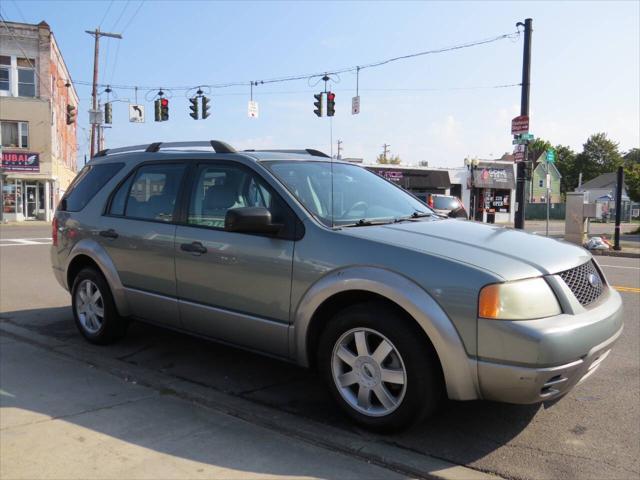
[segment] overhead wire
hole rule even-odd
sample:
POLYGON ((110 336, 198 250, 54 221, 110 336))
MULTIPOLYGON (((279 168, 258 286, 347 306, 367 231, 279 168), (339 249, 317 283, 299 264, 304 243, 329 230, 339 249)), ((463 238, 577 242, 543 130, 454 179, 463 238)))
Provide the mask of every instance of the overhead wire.
MULTIPOLYGON (((403 55, 365 64, 318 72, 294 75, 274 77, 259 81, 260 84, 272 84, 289 82, 314 78, 329 75, 339 75, 344 73, 357 72, 364 69, 371 68, 375 68, 395 62, 423 56, 437 54, 464 49, 496 42, 501 40, 517 38, 521 32, 513 32, 479 40, 460 44, 403 55)), ((250 85, 252 81, 247 80, 245 81, 232 81, 223 83, 209 84, 197 84, 203 87, 214 89, 220 89, 241 86, 245 87, 250 85)), ((144 86, 140 85, 116 84, 118 85, 110 84, 110 88, 114 89, 131 90, 137 89, 146 90, 158 89, 159 85, 144 86)), ((185 91, 194 88, 194 85, 178 85, 164 88, 176 91, 185 91)), ((80 85, 92 85, 91 82, 75 81, 80 85)), ((98 87, 106 87, 108 84, 98 84, 98 87)))

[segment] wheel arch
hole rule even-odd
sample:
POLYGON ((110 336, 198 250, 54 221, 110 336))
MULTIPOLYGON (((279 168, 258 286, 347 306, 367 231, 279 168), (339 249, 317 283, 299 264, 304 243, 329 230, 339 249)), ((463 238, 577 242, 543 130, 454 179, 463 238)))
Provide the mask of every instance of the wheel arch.
POLYGON ((96 268, 104 276, 111 291, 117 311, 121 315, 126 317, 129 313, 129 309, 123 286, 121 282, 115 266, 104 248, 96 242, 85 239, 77 243, 73 248, 68 260, 65 272, 65 278, 70 292, 71 290, 75 276, 84 268, 90 266, 96 268))
POLYGON ((375 267, 355 267, 332 272, 319 280, 305 293, 295 312, 291 338, 291 348, 297 363, 306 366, 313 366, 316 343, 323 328, 334 313, 348 305, 369 300, 382 301, 400 310, 406 316, 415 321, 433 347, 439 360, 445 381, 448 396, 452 399, 469 400, 478 398, 477 377, 475 361, 468 357, 458 333, 453 324, 438 304, 426 291, 410 280, 395 272, 375 267))

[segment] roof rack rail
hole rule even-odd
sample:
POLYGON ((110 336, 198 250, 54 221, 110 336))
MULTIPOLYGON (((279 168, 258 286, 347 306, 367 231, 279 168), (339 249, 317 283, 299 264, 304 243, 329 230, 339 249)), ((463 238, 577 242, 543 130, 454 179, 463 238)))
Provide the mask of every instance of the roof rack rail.
POLYGON ((156 142, 149 144, 130 146, 111 149, 105 149, 98 152, 94 157, 102 157, 115 154, 127 153, 137 151, 141 151, 149 153, 154 153, 159 151, 163 148, 169 148, 208 147, 212 147, 215 153, 236 153, 236 150, 228 144, 222 141, 214 140, 208 141, 196 141, 174 142, 156 142))
POLYGON ((243 150, 246 152, 269 152, 280 153, 301 154, 305 154, 318 157, 331 158, 330 156, 323 152, 315 149, 306 149, 261 149, 257 150, 255 149, 243 150))

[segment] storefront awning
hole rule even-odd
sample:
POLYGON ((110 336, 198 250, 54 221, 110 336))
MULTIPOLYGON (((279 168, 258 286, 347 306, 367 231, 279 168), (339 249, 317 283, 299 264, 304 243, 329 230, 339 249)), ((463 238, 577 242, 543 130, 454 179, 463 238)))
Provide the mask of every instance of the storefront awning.
POLYGON ((473 185, 477 188, 510 189, 515 189, 515 180, 512 165, 496 164, 482 164, 473 170, 473 185))

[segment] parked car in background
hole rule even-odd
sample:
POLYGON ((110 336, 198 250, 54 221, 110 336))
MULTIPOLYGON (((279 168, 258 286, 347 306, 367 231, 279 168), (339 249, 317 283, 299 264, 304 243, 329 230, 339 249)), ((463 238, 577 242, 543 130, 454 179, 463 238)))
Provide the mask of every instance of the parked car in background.
POLYGON ((459 198, 451 195, 429 194, 427 198, 427 203, 436 213, 453 218, 468 218, 468 214, 464 206, 459 198))
POLYGON ((100 152, 83 168, 62 199, 54 217, 51 261, 57 281, 70 291, 74 318, 80 333, 91 343, 106 344, 123 337, 132 318, 243 347, 319 370, 336 402, 360 425, 377 430, 401 429, 433 413, 442 399, 467 400, 483 399, 524 404, 560 398, 597 369, 622 331, 621 297, 610 285, 589 252, 577 246, 520 231, 444 218, 401 188, 359 166, 334 160, 317 151, 237 151, 221 141, 144 145, 100 152), (210 151, 193 150, 206 145, 210 151))

